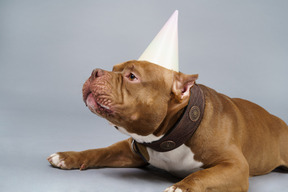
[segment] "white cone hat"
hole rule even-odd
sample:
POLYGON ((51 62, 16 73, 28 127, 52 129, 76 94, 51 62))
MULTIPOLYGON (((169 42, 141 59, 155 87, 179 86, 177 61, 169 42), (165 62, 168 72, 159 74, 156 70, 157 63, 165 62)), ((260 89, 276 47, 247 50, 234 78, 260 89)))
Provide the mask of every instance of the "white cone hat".
POLYGON ((175 70, 173 71, 179 72, 178 55, 178 10, 176 10, 165 24, 157 35, 152 41, 138 60, 145 60, 159 65, 168 69, 175 70))

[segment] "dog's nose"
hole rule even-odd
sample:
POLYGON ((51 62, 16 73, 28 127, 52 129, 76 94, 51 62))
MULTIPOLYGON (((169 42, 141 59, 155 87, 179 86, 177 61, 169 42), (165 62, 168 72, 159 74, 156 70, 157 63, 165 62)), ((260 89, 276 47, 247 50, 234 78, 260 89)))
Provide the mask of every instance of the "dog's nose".
POLYGON ((92 72, 91 76, 94 78, 100 77, 104 75, 104 70, 100 69, 94 69, 92 72))

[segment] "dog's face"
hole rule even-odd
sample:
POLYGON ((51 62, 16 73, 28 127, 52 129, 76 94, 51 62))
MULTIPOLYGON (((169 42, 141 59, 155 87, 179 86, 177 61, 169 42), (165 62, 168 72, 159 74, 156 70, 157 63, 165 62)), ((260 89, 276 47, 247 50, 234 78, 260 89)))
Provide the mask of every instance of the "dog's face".
POLYGON ((161 125, 168 113, 172 110, 176 110, 177 107, 186 102, 187 104, 189 97, 189 89, 197 78, 197 75, 186 75, 172 71, 151 63, 144 61, 128 61, 114 66, 112 72, 105 71, 100 69, 95 69, 83 86, 83 99, 86 104, 93 113, 105 118, 113 124, 123 128, 129 133, 136 133, 144 136, 152 133, 161 125))

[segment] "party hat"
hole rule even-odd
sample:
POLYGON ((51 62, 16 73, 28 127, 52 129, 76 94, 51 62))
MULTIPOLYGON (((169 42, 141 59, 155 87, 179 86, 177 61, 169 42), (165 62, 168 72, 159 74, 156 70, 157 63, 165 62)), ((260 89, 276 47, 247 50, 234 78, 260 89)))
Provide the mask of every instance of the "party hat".
POLYGON ((169 19, 149 45, 144 52, 140 57, 138 60, 145 60, 159 65, 168 69, 175 70, 173 71, 179 72, 178 57, 178 10, 176 10, 169 19))

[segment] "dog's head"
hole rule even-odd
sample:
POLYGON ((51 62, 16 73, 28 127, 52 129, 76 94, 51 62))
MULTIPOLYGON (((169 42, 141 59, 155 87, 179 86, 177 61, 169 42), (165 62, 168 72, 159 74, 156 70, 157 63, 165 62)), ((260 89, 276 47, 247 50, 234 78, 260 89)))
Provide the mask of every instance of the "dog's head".
POLYGON ((101 70, 103 69, 95 69, 83 86, 83 99, 86 104, 93 113, 105 118, 113 124, 124 129, 129 134, 133 133, 144 136, 154 133, 158 128, 167 124, 167 117, 177 113, 177 112, 185 107, 188 103, 190 93, 190 89, 193 85, 198 77, 198 75, 187 75, 173 71, 145 61, 128 61, 114 66, 112 72, 101 70))

